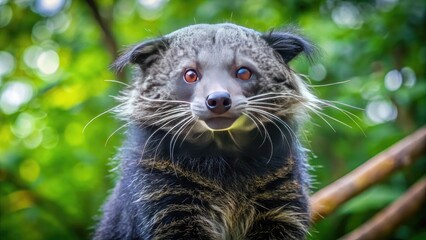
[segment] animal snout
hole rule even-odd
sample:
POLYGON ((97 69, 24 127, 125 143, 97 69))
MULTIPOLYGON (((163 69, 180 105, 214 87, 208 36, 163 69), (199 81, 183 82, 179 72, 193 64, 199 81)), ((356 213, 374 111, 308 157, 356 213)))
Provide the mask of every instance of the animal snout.
POLYGON ((218 114, 222 114, 226 112, 231 108, 232 102, 230 95, 228 92, 213 92, 207 96, 205 103, 208 109, 214 113, 218 114))

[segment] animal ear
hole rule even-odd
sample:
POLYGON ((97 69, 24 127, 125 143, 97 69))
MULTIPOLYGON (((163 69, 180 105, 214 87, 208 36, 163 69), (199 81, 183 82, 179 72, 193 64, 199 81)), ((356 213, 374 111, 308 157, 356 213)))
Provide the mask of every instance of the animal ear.
POLYGON ((123 54, 113 63, 112 68, 117 71, 121 71, 127 64, 138 64, 142 69, 146 69, 153 63, 160 58, 162 52, 168 48, 169 44, 165 38, 158 38, 156 39, 148 40, 138 44, 132 47, 127 51, 123 54))
POLYGON ((262 35, 262 37, 283 59, 285 63, 289 62, 301 53, 304 53, 310 62, 312 62, 314 58, 317 51, 316 47, 306 39, 300 36, 290 32, 276 32, 270 31, 272 32, 262 35))

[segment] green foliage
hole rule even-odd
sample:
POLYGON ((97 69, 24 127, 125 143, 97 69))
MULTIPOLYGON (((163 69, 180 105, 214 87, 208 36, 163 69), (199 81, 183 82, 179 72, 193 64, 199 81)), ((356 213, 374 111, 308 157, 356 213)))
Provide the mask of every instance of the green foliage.
MULTIPOLYGON (((109 164, 122 140, 122 130, 108 138, 122 124, 109 114, 102 115, 89 124, 83 133, 84 126, 99 114, 115 106, 116 102, 109 95, 117 95, 122 85, 106 81, 117 77, 107 69, 113 59, 100 28, 85 1, 64 1, 57 11, 47 12, 37 6, 45 1, 16 1, 0 0, 0 236, 4 239, 88 239, 98 211, 113 183, 111 170, 116 164, 109 164)), ((312 65, 301 59, 291 64, 298 72, 308 75, 314 92, 323 99, 329 100, 344 111, 329 107, 323 112, 338 120, 314 114, 306 127, 304 144, 311 152, 311 163, 314 167, 315 182, 313 192, 339 178, 400 139, 424 125, 426 121, 426 90, 425 71, 426 61, 425 2, 420 0, 408 1, 389 0, 363 1, 269 1, 215 1, 118 0, 98 2, 102 17, 108 20, 120 48, 150 37, 154 37, 193 23, 232 22, 263 31, 291 24, 297 26, 322 49, 320 59, 312 65), (362 110, 350 108, 347 104, 354 106, 362 110)), ((425 158, 396 174, 384 182, 353 199, 336 213, 322 221, 313 228, 311 239, 335 239, 354 229, 397 198, 426 172, 425 158)), ((425 239, 426 231, 421 223, 426 221, 426 210, 424 209, 397 231, 392 239, 425 239)))

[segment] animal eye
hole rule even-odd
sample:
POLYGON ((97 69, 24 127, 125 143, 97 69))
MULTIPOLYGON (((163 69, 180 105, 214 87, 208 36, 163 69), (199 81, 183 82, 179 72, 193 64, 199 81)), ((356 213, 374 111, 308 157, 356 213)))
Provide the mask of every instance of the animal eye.
POLYGON ((199 80, 199 77, 196 71, 192 69, 187 69, 189 70, 186 70, 183 77, 185 81, 189 83, 193 83, 199 80))
POLYGON ((236 77, 242 80, 249 80, 251 78, 252 74, 252 73, 249 69, 245 67, 242 67, 238 69, 236 73, 236 77))

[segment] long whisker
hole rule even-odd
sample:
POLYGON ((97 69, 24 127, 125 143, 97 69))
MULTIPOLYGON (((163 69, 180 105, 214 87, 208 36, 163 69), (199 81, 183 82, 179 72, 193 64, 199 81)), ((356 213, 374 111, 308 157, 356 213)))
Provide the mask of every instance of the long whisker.
MULTIPOLYGON (((283 132, 282 131, 280 127, 275 123, 274 119, 281 123, 282 120, 275 116, 276 115, 270 114, 270 113, 260 109, 252 108, 248 108, 248 110, 250 110, 254 112, 256 112, 262 115, 267 119, 279 130, 281 135, 283 139, 284 140, 286 141, 289 148, 290 150, 291 148, 291 146, 287 138, 283 132)), ((282 125, 286 128, 287 130, 287 126, 286 125, 282 125)), ((292 138, 293 141, 293 138, 290 133, 290 137, 292 138)))
POLYGON ((179 111, 178 113, 170 114, 170 115, 159 120, 151 124, 153 125, 157 125, 170 120, 170 119, 173 120, 177 118, 185 116, 188 113, 184 112, 179 111))
POLYGON ((165 119, 163 118, 177 113, 181 113, 182 111, 182 109, 169 109, 171 110, 163 111, 158 110, 153 114, 148 115, 150 116, 144 116, 143 119, 159 119, 156 117, 161 116, 162 119, 165 119))
POLYGON ((280 94, 280 95, 268 97, 262 98, 261 99, 249 100, 252 102, 261 102, 274 99, 286 98, 290 98, 290 96, 293 100, 293 98, 301 100, 304 100, 304 98, 300 96, 294 95, 296 96, 289 95, 291 94, 286 95, 284 94, 280 94))
POLYGON ((279 108, 278 107, 274 107, 262 106, 263 105, 259 106, 256 104, 249 104, 246 106, 251 107, 253 107, 261 109, 275 111, 279 110, 279 108))
POLYGON ((365 133, 359 124, 350 116, 352 116, 361 121, 361 119, 359 117, 352 113, 346 110, 340 108, 334 105, 330 104, 326 102, 323 102, 323 104, 327 106, 335 109, 341 112, 349 118, 352 122, 356 124, 356 125, 361 131, 364 135, 365 137, 366 135, 365 133))
MULTIPOLYGON (((339 111, 343 113, 347 113, 345 115, 347 114, 352 116, 361 121, 362 121, 362 119, 356 115, 351 112, 336 106, 332 104, 330 104, 326 102, 323 102, 321 103, 327 107, 330 107, 339 111)), ((352 120, 353 120, 352 118, 348 116, 352 120)))
POLYGON ((124 124, 118 128, 111 134, 110 134, 105 143, 105 147, 106 146, 112 136, 120 130, 129 125, 133 122, 135 121, 131 121, 129 122, 125 124, 124 124))
MULTIPOLYGON (((179 146, 181 147, 183 143, 184 143, 186 139, 189 135, 195 125, 196 124, 192 124, 192 125, 189 130, 188 130, 186 134, 182 140, 180 145, 179 146)), ((194 117, 193 119, 194 123, 198 118, 199 117, 194 117)))
POLYGON ((109 109, 99 114, 90 120, 84 127, 82 131, 82 133, 84 133, 87 127, 95 120, 101 116, 122 106, 128 103, 122 103, 109 109))
POLYGON ((162 122, 163 121, 168 117, 178 113, 184 114, 188 109, 186 108, 175 108, 177 109, 172 109, 165 111, 159 111, 153 114, 151 114, 148 116, 144 116, 144 117, 140 119, 143 120, 147 121, 153 119, 158 119, 158 116, 161 116, 161 119, 156 121, 155 123, 157 124, 162 122))
MULTIPOLYGON (((328 124, 334 132, 336 132, 335 130, 328 121, 325 120, 322 116, 326 117, 335 121, 341 124, 350 128, 352 128, 351 126, 341 121, 322 112, 316 109, 319 109, 319 105, 313 104, 308 104, 301 101, 299 101, 300 103, 313 112, 328 124)), ((317 99, 317 101, 320 105, 321 104, 332 107, 332 106, 339 110, 343 111, 342 109, 338 108, 335 106, 321 100, 317 99)), ((359 127, 359 125, 350 117, 349 117, 347 113, 346 115, 359 127)), ((290 93, 287 94, 297 97, 297 95, 292 94, 290 93)), ((297 98, 295 99, 298 100, 297 98)))
POLYGON ((360 111, 366 110, 364 109, 359 107, 353 106, 349 104, 343 103, 338 101, 326 100, 322 100, 320 101, 326 102, 338 104, 351 108, 358 110, 362 110, 360 111))
POLYGON ((246 103, 248 104, 246 105, 262 105, 274 107, 282 107, 279 105, 274 103, 266 102, 257 101, 257 102, 250 101, 246 103))
POLYGON ((265 137, 261 145, 260 146, 268 139, 270 144, 271 149, 270 151, 270 155, 267 162, 269 162, 272 158, 274 150, 273 142, 271 138, 269 133, 261 120, 256 117, 255 115, 248 112, 246 113, 252 116, 252 117, 258 121, 264 130, 265 136, 265 137))
MULTIPOLYGON (((156 129, 147 139, 142 150, 141 154, 140 161, 142 161, 144 153, 145 153, 146 149, 150 143, 151 139, 155 134, 161 130, 165 129, 163 128, 165 127, 171 123, 177 118, 180 116, 173 118, 167 121, 156 129)), ((154 154, 154 158, 155 160, 155 156, 154 154)))
POLYGON ((190 117, 187 117, 180 121, 168 130, 164 135, 158 144, 158 145, 154 153, 154 156, 156 156, 159 148, 161 145, 161 144, 170 132, 174 130, 175 128, 181 126, 179 125, 186 121, 190 120, 192 117, 193 116, 188 116, 190 117))
POLYGON ((335 133, 336 131, 329 122, 318 113, 320 111, 315 110, 317 109, 312 109, 308 107, 311 111, 323 120, 335 133))
POLYGON ((260 143, 259 148, 263 145, 266 140, 266 135, 262 134, 262 132, 256 120, 251 116, 250 116, 251 114, 249 112, 245 113, 247 112, 242 112, 242 114, 249 118, 255 125, 260 135, 263 136, 263 140, 261 144, 260 143))
POLYGON ((246 99, 250 101, 251 100, 253 100, 261 98, 267 96, 272 96, 284 94, 285 93, 275 92, 269 92, 265 93, 252 96, 246 99))
MULTIPOLYGON (((324 113, 320 111, 317 111, 318 114, 319 112, 319 114, 335 121, 341 124, 350 128, 351 128, 353 127, 333 117, 331 117, 331 116, 324 113)), ((308 108, 310 107, 308 106, 307 106, 308 108)))
POLYGON ((121 84, 128 87, 131 87, 131 85, 125 83, 120 81, 114 80, 103 80, 106 82, 111 82, 121 84))
POLYGON ((145 151, 150 143, 151 139, 155 134, 161 130, 170 123, 173 122, 174 119, 172 119, 162 125, 158 128, 149 136, 145 142, 144 146, 141 152, 140 162, 143 158, 143 156, 146 151, 145 151))
MULTIPOLYGON (((262 143, 259 145, 259 149, 265 142, 267 138, 271 147, 271 151, 269 156, 268 163, 272 158, 272 157, 274 150, 274 146, 272 142, 271 136, 269 135, 268 131, 262 121, 259 119, 253 114, 249 112, 245 113, 248 114, 245 116, 250 117, 257 127, 256 120, 257 120, 262 127, 265 133, 264 136, 262 143)), ((261 135, 262 133, 262 132, 259 127, 259 131, 261 135)))
POLYGON ((173 136, 170 142, 170 147, 169 151, 170 151, 171 160, 173 160, 174 150, 175 147, 179 136, 181 135, 186 128, 194 119, 195 118, 191 116, 191 118, 190 118, 183 124, 182 125, 176 132, 173 136))
POLYGON ((238 148, 241 149, 241 147, 237 142, 233 135, 232 134, 230 130, 227 130, 228 133, 231 139, 238 148))
MULTIPOLYGON (((278 125, 267 115, 264 113, 268 113, 266 112, 258 109, 252 108, 247 108, 247 110, 258 113, 260 115, 266 119, 270 122, 280 131, 281 135, 281 137, 287 142, 289 149, 290 147, 290 145, 287 138, 278 125)), ((266 128, 262 123, 263 128, 264 127, 266 135, 267 134, 271 144, 271 154, 269 159, 268 162, 272 159, 273 151, 273 145, 272 140, 266 128)))
POLYGON ((154 99, 149 98, 142 96, 138 96, 142 99, 147 100, 145 101, 155 102, 170 103, 191 104, 191 102, 185 101, 174 100, 170 100, 154 99))
POLYGON ((259 107, 256 107, 254 108, 269 116, 274 119, 278 122, 282 124, 289 132, 291 135, 289 136, 293 138, 291 139, 294 140, 293 137, 293 135, 295 139, 296 138, 296 134, 294 132, 287 123, 280 118, 273 114, 266 111, 262 110, 261 106, 259 110, 259 107))
POLYGON ((338 82, 326 84, 314 85, 307 85, 310 87, 325 87, 337 85, 344 84, 349 82, 352 80, 346 80, 344 81, 338 82))

